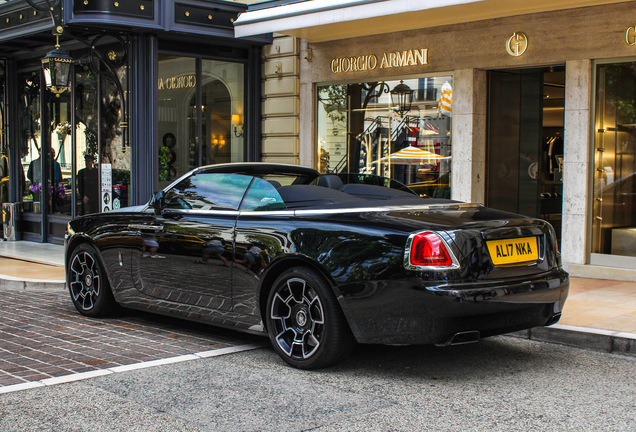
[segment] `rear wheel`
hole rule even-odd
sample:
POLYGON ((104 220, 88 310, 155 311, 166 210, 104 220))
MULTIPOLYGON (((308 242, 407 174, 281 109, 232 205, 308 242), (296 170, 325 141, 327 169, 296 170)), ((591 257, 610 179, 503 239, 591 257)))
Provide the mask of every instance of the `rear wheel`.
POLYGON ((284 272, 275 282, 268 298, 266 318, 269 336, 275 350, 288 364, 301 369, 313 369, 330 366, 344 359, 354 347, 355 341, 333 292, 323 277, 309 269, 298 267, 284 272))
POLYGON ((112 293, 102 264, 95 249, 91 246, 87 244, 80 244, 72 253, 68 262, 67 275, 67 281, 72 301, 77 310, 84 315, 92 317, 99 317, 109 315, 116 311, 117 306, 112 293))

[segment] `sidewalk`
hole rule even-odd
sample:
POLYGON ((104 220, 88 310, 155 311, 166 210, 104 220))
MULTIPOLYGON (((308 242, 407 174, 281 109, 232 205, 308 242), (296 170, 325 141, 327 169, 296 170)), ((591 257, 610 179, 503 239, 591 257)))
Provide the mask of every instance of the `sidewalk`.
MULTIPOLYGON (((636 282, 626 282, 595 279, 571 278, 570 292, 560 322, 554 326, 537 328, 514 333, 513 336, 546 342, 563 344, 601 351, 636 355, 636 282)), ((0 289, 27 290, 46 289, 65 290, 64 247, 60 245, 45 244, 22 241, 14 242, 0 241, 0 289)))
POLYGON ((38 243, 23 241, 12 242, 0 240, 0 289, 26 289, 30 290, 43 289, 54 289, 65 290, 64 248, 62 245, 56 245, 48 243, 38 243))

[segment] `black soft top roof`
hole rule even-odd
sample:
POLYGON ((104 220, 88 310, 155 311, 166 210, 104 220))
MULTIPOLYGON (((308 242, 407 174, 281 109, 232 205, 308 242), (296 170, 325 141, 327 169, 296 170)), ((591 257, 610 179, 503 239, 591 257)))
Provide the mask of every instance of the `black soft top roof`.
POLYGON ((257 176, 273 174, 301 176, 307 179, 306 185, 321 175, 318 171, 312 168, 297 165, 275 164, 256 162, 248 163, 240 162, 238 163, 219 164, 200 167, 195 173, 230 173, 257 176))
POLYGON ((334 209, 359 208, 379 206, 405 206, 458 203, 455 200, 422 198, 415 194, 377 186, 367 185, 348 185, 357 187, 354 189, 350 188, 347 192, 314 185, 287 185, 277 189, 287 209, 334 209))

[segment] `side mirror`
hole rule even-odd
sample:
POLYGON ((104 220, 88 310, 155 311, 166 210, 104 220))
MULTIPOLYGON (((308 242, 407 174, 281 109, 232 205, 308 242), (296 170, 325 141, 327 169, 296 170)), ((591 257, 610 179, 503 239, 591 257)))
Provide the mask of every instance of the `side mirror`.
POLYGON ((154 210, 155 215, 161 215, 162 209, 164 208, 165 202, 164 197, 164 193, 163 191, 159 191, 153 193, 150 203, 150 205, 154 210))

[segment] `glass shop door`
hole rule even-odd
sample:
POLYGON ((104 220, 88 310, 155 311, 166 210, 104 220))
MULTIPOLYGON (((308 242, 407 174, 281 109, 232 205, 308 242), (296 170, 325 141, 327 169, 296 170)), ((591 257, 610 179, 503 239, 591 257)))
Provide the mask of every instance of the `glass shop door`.
POLYGON ((559 240, 561 234, 564 112, 565 90, 565 67, 551 67, 547 68, 494 71, 489 72, 489 109, 488 114, 486 206, 549 221, 555 229, 559 240))

